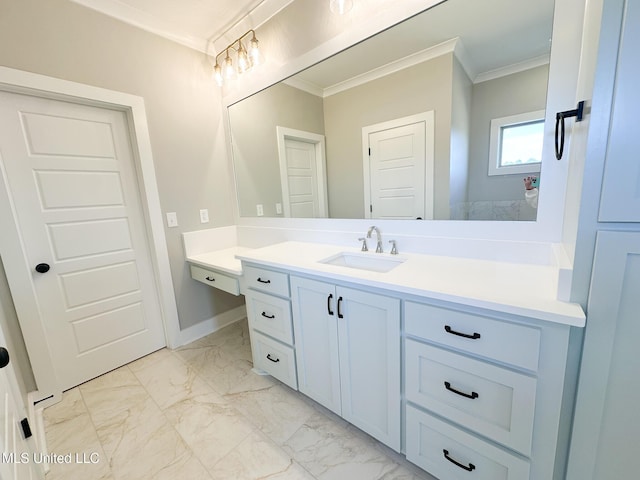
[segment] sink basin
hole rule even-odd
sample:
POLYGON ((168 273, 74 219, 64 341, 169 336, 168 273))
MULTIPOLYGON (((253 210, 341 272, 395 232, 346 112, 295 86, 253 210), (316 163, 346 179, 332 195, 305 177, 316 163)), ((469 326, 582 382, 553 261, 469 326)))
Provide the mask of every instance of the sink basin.
POLYGON ((320 263, 341 266, 362 270, 378 272, 388 272, 404 262, 406 259, 399 257, 397 258, 380 254, 372 253, 341 252, 318 262, 320 263))

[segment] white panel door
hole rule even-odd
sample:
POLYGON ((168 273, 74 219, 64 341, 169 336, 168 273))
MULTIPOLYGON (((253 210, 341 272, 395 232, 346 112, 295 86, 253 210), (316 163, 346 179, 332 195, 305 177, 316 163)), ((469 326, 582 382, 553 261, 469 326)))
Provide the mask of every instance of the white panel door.
MULTIPOLYGON (((24 406, 20 397, 14 370, 10 361, 7 365, 0 368, 0 424, 2 428, 0 435, 0 480, 20 480, 43 479, 44 475, 40 467, 36 462, 38 458, 34 453, 32 446, 34 440, 26 440, 20 423, 23 418, 24 406)), ((0 345, 6 345, 3 333, 0 329, 0 345)), ((5 350, 2 354, 6 353, 10 357, 10 353, 5 350)))
POLYGON ((343 287, 337 287, 338 304, 336 308, 338 327, 342 415, 348 421, 395 450, 400 452, 400 390, 400 301, 397 299, 343 287))
POLYGON ((23 242, 25 256, 34 269, 33 282, 57 377, 63 391, 165 346, 164 328, 151 260, 126 117, 123 112, 9 93, 0 93, 0 153, 23 242), (39 274, 34 267, 39 264, 47 264, 51 270, 39 274))
POLYGON ((327 283, 291 276, 292 307, 299 391, 336 413, 341 415, 340 392, 340 378, 338 356, 338 342, 336 318, 336 306, 335 287, 327 283))
POLYGON ((426 180, 425 173, 425 122, 420 122, 412 124, 369 133, 370 213, 372 218, 411 219, 424 219, 426 214, 425 207, 426 180))
POLYGON ((640 147, 640 137, 637 132, 637 113, 640 108, 640 90, 637 83, 640 78, 640 64, 638 60, 638 45, 640 45, 640 2, 627 1, 624 11, 624 20, 621 24, 622 29, 615 76, 616 76, 612 106, 610 131, 607 147, 601 201, 598 221, 603 222, 640 222, 640 161, 639 157, 640 147))
POLYGON ((638 342, 640 338, 640 319, 637 303, 640 286, 640 232, 598 231, 587 312, 588 316, 581 363, 572 438, 567 475, 568 480, 628 479, 638 478, 638 454, 640 450, 640 394, 638 342))
POLYGON ((288 202, 290 210, 290 217, 297 218, 317 218, 320 213, 315 145, 311 143, 285 138, 286 165, 288 192, 288 198, 284 201, 288 202))

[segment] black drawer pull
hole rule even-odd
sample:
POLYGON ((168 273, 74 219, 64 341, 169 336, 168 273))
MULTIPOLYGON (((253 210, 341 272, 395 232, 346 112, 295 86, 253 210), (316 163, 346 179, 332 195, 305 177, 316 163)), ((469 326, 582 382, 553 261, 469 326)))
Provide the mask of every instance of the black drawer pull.
POLYGON ((328 315, 334 316, 334 312, 331 309, 331 301, 333 298, 333 294, 329 294, 328 298, 327 299, 327 307, 328 315))
POLYGON ((205 277, 206 280, 212 282, 216 281, 215 280, 215 278, 207 276, 208 277, 205 277))
POLYGON ((264 311, 261 313, 261 317, 262 316, 269 319, 274 319, 275 317, 275 315, 269 315, 265 312, 264 311))
POLYGON ((345 318, 342 312, 341 311, 341 307, 343 299, 344 298, 340 296, 338 299, 337 306, 337 315, 339 319, 345 318))
POLYGON ((274 359, 269 355, 271 354, 267 354, 266 358, 272 362, 277 363, 281 360, 278 358, 274 359))
POLYGON ((471 399, 475 399, 479 397, 478 393, 474 391, 470 394, 460 391, 452 387, 451 386, 450 382, 446 381, 444 383, 446 389, 454 393, 467 398, 471 399))
POLYGON ((443 454, 446 459, 457 466, 467 471, 472 471, 476 468, 474 464, 470 463, 468 465, 464 465, 458 462, 454 459, 449 456, 449 454, 448 450, 444 449, 443 450, 443 454))
POLYGON ((260 276, 259 278, 258 276, 257 281, 264 284, 270 284, 271 282, 271 281, 267 279, 268 280, 263 280, 260 276))
POLYGON ((449 325, 445 325, 444 330, 448 333, 466 338, 473 339, 478 339, 482 336, 480 334, 476 332, 471 335, 455 331, 449 325))

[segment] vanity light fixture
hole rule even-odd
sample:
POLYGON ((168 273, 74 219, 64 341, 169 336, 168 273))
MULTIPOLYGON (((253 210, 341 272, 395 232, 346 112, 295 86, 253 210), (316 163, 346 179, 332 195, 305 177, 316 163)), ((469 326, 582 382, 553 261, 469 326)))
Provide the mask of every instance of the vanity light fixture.
POLYGON ((218 86, 222 87, 224 83, 234 80, 238 74, 242 74, 250 70, 254 67, 262 63, 262 55, 259 49, 259 43, 255 35, 255 31, 251 29, 226 47, 226 48, 216 55, 213 76, 218 86), (252 36, 249 42, 249 50, 246 49, 243 43, 244 38, 251 34, 252 36), (219 57, 226 53, 223 64, 219 63, 219 57), (235 62, 231 55, 235 54, 235 62))
POLYGON ((342 15, 350 11, 353 6, 353 0, 330 0, 330 11, 336 14, 342 15))

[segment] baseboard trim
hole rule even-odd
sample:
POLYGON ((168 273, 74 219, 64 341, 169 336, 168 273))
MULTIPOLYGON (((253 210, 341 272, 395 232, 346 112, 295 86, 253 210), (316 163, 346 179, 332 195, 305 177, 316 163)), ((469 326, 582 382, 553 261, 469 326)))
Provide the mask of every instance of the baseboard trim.
POLYGON ((180 331, 178 337, 178 342, 176 348, 187 344, 197 340, 231 324, 246 318, 246 306, 242 305, 220 314, 180 331))

